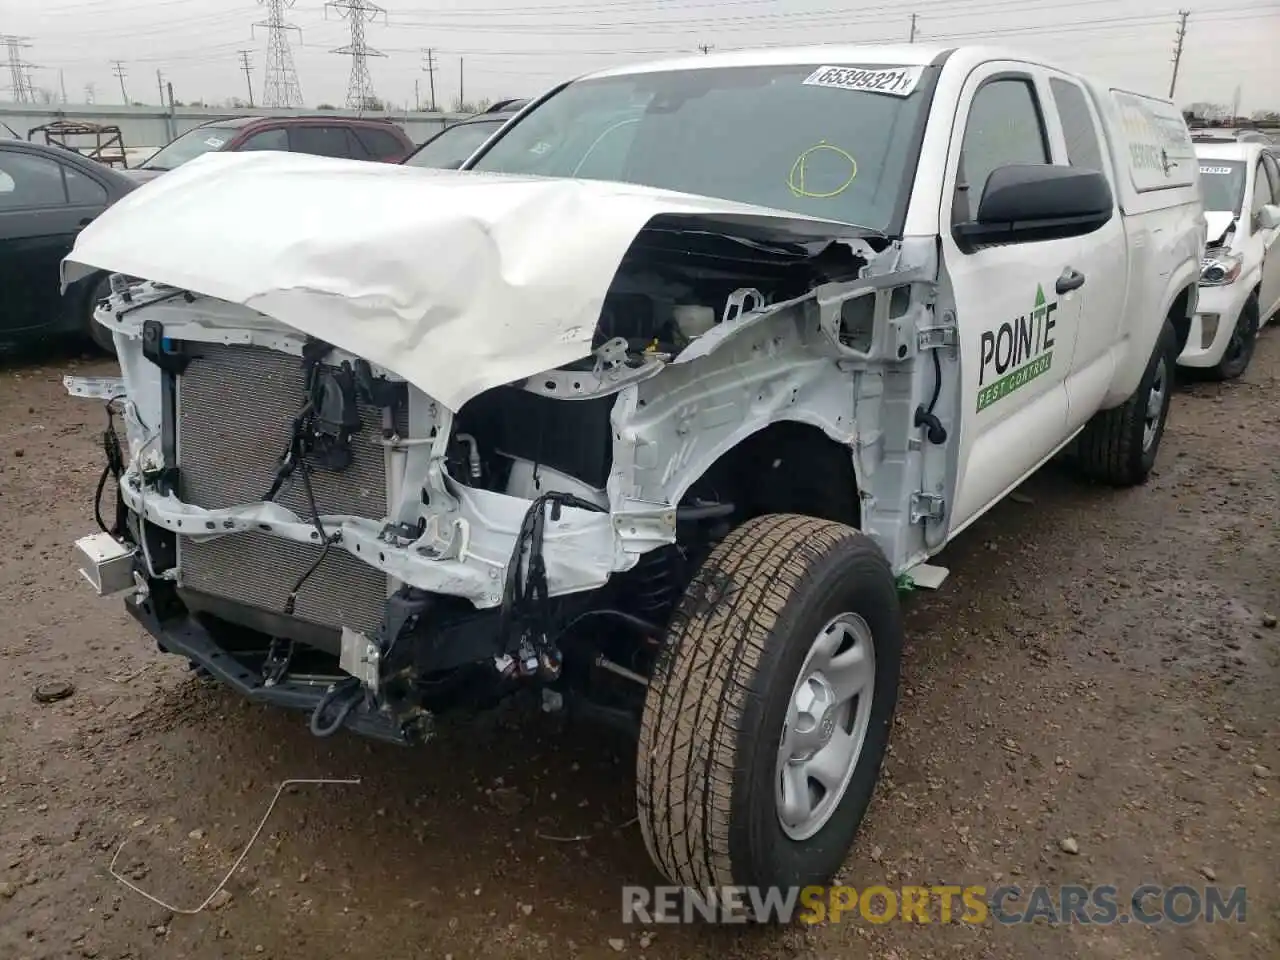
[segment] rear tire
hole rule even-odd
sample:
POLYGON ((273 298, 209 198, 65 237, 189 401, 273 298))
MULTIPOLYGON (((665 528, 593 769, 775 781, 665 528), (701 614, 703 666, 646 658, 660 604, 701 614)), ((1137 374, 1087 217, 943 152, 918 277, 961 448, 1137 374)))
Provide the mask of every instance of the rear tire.
POLYGON ((1133 486, 1145 483, 1151 473, 1163 434, 1172 394, 1173 378, 1178 351, 1176 334, 1170 321, 1166 318, 1145 371, 1135 392, 1119 407, 1097 412, 1084 428, 1079 438, 1078 458, 1081 469, 1090 478, 1119 487, 1133 486))
POLYGON ((108 274, 92 280, 85 298, 83 310, 83 322, 85 331, 93 341, 97 347, 111 356, 116 356, 116 349, 112 333, 94 319, 94 313, 99 302, 110 295, 110 279, 108 274))
POLYGON ((1252 359, 1260 326, 1260 308, 1256 294, 1250 296, 1242 308, 1233 329, 1231 339, 1222 358, 1217 365, 1206 370, 1204 375, 1213 380, 1224 381, 1238 378, 1244 373, 1252 359))
POLYGON ((771 514, 746 522, 719 544, 696 575, 674 615, 650 682, 643 714, 637 769, 639 821, 650 856, 670 882, 700 890, 727 885, 796 886, 827 883, 842 865, 871 798, 887 743, 898 691, 902 622, 895 580, 883 553, 869 538, 846 525, 793 514, 771 514))

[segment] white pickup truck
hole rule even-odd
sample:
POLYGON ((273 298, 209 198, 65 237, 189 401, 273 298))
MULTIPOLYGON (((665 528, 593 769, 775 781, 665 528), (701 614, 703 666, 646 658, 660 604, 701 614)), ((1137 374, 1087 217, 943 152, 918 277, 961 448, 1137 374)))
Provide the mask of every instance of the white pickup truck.
POLYGON ((671 880, 693 886, 821 883, 839 868, 873 792, 896 706, 902 633, 898 591, 905 577, 932 586, 943 572, 925 562, 1047 460, 1070 445, 1085 475, 1116 485, 1141 484, 1152 469, 1170 402, 1171 374, 1194 312, 1205 230, 1191 139, 1172 103, 1106 87, 1017 53, 907 45, 738 52, 597 73, 558 87, 529 106, 455 173, 266 153, 203 157, 124 199, 82 233, 64 268, 67 282, 93 267, 113 272, 113 294, 96 313, 116 341, 128 396, 108 401, 128 435, 110 458, 119 500, 80 547, 82 569, 102 593, 127 592, 127 607, 160 644, 255 700, 307 709, 317 735, 347 728, 400 741, 429 737, 435 714, 515 694, 636 729, 639 820, 654 860, 671 880))

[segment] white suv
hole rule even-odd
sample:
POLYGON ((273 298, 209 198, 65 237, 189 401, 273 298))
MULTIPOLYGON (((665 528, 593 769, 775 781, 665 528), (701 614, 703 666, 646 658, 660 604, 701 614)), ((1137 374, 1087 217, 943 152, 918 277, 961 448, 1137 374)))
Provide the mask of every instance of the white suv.
POLYGON ((1233 379, 1243 374, 1251 359, 1257 332, 1280 307, 1280 161, 1275 150, 1261 143, 1220 141, 1196 143, 1209 239, 1202 265, 1199 303, 1187 343, 1178 361, 1181 366, 1203 369, 1217 379, 1233 379))

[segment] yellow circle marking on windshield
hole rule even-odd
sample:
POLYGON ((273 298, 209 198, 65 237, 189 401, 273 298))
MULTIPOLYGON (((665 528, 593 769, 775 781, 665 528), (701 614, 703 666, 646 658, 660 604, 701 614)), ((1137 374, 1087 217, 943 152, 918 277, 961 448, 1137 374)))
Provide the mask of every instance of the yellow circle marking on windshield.
POLYGON ((833 198, 844 192, 855 180, 857 173, 857 161, 848 151, 824 141, 807 149, 798 156, 791 169, 788 178, 788 186, 793 195, 800 198, 823 199, 833 198), (807 162, 813 155, 823 151, 830 151, 847 161, 850 169, 847 178, 836 189, 824 192, 808 191, 805 186, 805 170, 807 162))

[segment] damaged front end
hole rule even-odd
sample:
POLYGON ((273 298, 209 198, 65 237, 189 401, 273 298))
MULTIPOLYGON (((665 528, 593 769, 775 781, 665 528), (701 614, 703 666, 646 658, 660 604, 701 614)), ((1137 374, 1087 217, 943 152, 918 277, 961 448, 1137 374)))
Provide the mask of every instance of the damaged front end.
POLYGON ((568 704, 603 720, 633 725, 662 633, 694 569, 732 526, 759 510, 764 473, 779 466, 733 459, 736 449, 774 424, 796 424, 820 434, 853 465, 855 509, 895 562, 924 557, 928 524, 898 522, 912 510, 901 472, 923 469, 908 419, 927 391, 913 371, 932 313, 936 267, 932 244, 896 242, 805 221, 719 220, 650 216, 603 282, 597 321, 570 362, 510 379, 511 360, 468 373, 471 391, 437 390, 381 347, 359 350, 360 336, 322 338, 283 311, 118 275, 96 318, 115 335, 125 385, 69 383, 74 392, 106 399, 110 413, 104 445, 118 491, 117 508, 98 518, 104 533, 81 541, 81 568, 99 592, 129 591, 128 608, 161 645, 253 699, 308 710, 317 736, 346 727, 401 743, 428 737, 433 715, 531 690, 550 711, 568 704))

